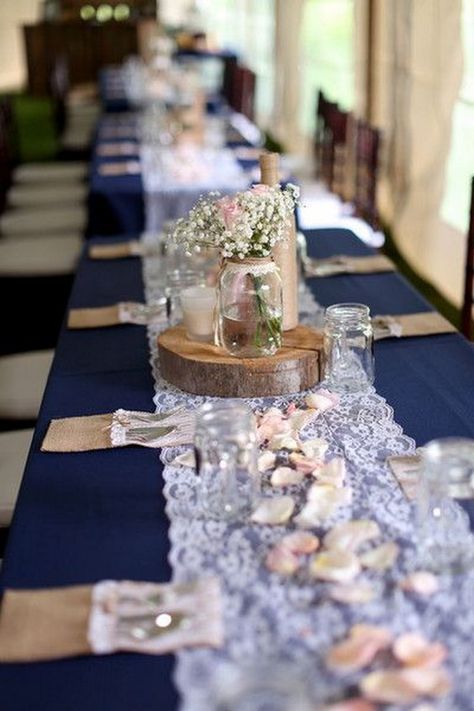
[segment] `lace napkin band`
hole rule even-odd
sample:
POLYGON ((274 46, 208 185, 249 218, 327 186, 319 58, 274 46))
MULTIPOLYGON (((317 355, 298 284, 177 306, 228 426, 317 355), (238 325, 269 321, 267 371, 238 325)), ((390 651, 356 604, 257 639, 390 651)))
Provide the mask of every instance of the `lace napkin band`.
POLYGON ((358 257, 354 257, 343 255, 338 255, 327 259, 316 259, 306 258, 303 265, 306 277, 323 277, 341 274, 354 273, 365 274, 395 271, 396 267, 392 261, 384 255, 374 255, 358 257))
MULTIPOLYGON (((416 451, 415 455, 395 455, 387 458, 387 463, 405 495, 408 500, 416 500, 419 481, 422 471, 422 461, 423 447, 419 447, 416 451)), ((451 491, 455 491, 453 497, 457 499, 470 500, 474 499, 474 487, 469 483, 461 482, 456 486, 453 482, 451 485, 451 491)))
POLYGON ((164 298, 158 302, 150 305, 136 302, 121 302, 110 306, 90 308, 72 309, 69 311, 67 324, 69 329, 82 329, 102 327, 126 324, 147 325, 157 323, 165 323, 167 319, 166 303, 166 299, 164 298))
POLYGON ((141 174, 141 165, 139 160, 127 160, 125 161, 105 162, 100 164, 97 168, 99 175, 106 177, 113 177, 127 175, 137 175, 141 174))
POLYGON ((158 414, 120 409, 113 413, 56 419, 51 420, 45 437, 42 443, 41 450, 45 452, 71 452, 90 451, 135 445, 154 448, 192 444, 194 438, 195 418, 193 413, 181 408, 165 413, 158 414))
POLYGON ((103 581, 93 585, 74 586, 39 590, 5 590, 0 613, 0 662, 30 662, 93 654, 100 655, 124 651, 151 654, 169 653, 185 647, 220 647, 223 643, 224 633, 220 584, 217 578, 202 578, 190 583, 175 583, 161 584, 125 581, 103 581))
POLYGON ((115 259, 140 256, 159 256, 161 252, 160 248, 158 244, 145 244, 137 240, 130 240, 130 241, 108 244, 101 244, 91 245, 88 250, 88 254, 89 258, 98 260, 115 259))
POLYGON ((437 312, 424 312, 420 313, 399 315, 377 315, 372 318, 372 322, 375 340, 394 337, 411 337, 442 334, 447 333, 453 333, 457 331, 453 325, 437 312))

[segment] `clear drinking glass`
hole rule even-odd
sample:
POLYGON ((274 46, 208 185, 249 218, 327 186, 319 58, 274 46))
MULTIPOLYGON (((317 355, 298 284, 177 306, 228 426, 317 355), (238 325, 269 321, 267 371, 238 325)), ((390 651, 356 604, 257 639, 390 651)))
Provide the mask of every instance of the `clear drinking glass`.
POLYGON ((419 562, 426 568, 435 572, 461 572, 474 566, 474 537, 470 530, 469 517, 454 499, 466 499, 474 497, 474 440, 459 438, 446 438, 431 441, 423 449, 417 500, 417 543, 419 562))
POLYGON ((236 520, 244 517, 252 511, 258 501, 260 490, 260 477, 257 467, 257 442, 255 418, 251 410, 244 405, 229 401, 205 403, 196 413, 195 445, 197 469, 200 480, 198 498, 202 512, 212 518, 236 520))
POLYGON ((369 307, 363 304, 351 303, 342 303, 327 307, 325 315, 324 338, 324 377, 327 384, 331 389, 340 392, 360 392, 365 390, 374 382, 373 334, 369 307))

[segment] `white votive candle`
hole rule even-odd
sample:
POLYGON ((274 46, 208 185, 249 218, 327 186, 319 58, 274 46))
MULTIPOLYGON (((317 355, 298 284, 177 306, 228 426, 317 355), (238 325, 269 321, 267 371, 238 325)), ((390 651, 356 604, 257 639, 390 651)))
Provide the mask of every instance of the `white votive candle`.
POLYGON ((193 286, 182 291, 180 296, 184 323, 187 333, 189 339, 199 341, 212 341, 214 336, 214 314, 216 302, 216 289, 212 287, 202 286, 193 286))

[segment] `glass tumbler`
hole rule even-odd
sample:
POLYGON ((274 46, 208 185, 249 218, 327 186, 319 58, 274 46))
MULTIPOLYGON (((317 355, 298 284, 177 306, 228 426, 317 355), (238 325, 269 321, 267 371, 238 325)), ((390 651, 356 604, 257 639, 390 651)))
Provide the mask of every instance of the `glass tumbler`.
POLYGON ((373 333, 369 307, 363 304, 351 303, 342 303, 333 305, 327 308, 325 313, 324 334, 324 352, 323 365, 325 382, 332 390, 340 392, 361 392, 365 390, 374 382, 373 333))
POLYGON ((244 405, 228 401, 207 403, 198 410, 196 415, 195 448, 198 474, 200 478, 198 493, 199 507, 204 515, 217 519, 230 520, 238 520, 249 514, 257 503, 260 492, 260 477, 257 467, 257 441, 255 417, 250 409, 244 405))
POLYGON ((469 517, 454 499, 468 499, 474 497, 474 440, 459 438, 446 438, 432 441, 423 449, 422 462, 417 494, 417 513, 416 517, 417 533, 416 539, 419 561, 424 567, 435 572, 461 572, 474 566, 474 537, 470 530, 469 517))

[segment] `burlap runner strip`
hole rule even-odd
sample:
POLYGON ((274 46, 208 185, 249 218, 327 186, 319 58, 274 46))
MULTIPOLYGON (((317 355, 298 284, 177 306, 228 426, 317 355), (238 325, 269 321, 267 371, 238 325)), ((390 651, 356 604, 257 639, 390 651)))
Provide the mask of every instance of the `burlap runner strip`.
POLYGON ((53 419, 50 423, 48 430, 41 446, 41 450, 47 452, 73 452, 97 450, 111 448, 110 428, 112 424, 113 413, 58 419, 53 419))
POLYGON ((4 595, 0 611, 0 662, 28 662, 55 659, 93 653, 87 638, 89 616, 91 608, 92 585, 82 585, 64 588, 54 588, 42 590, 7 590, 4 595))

